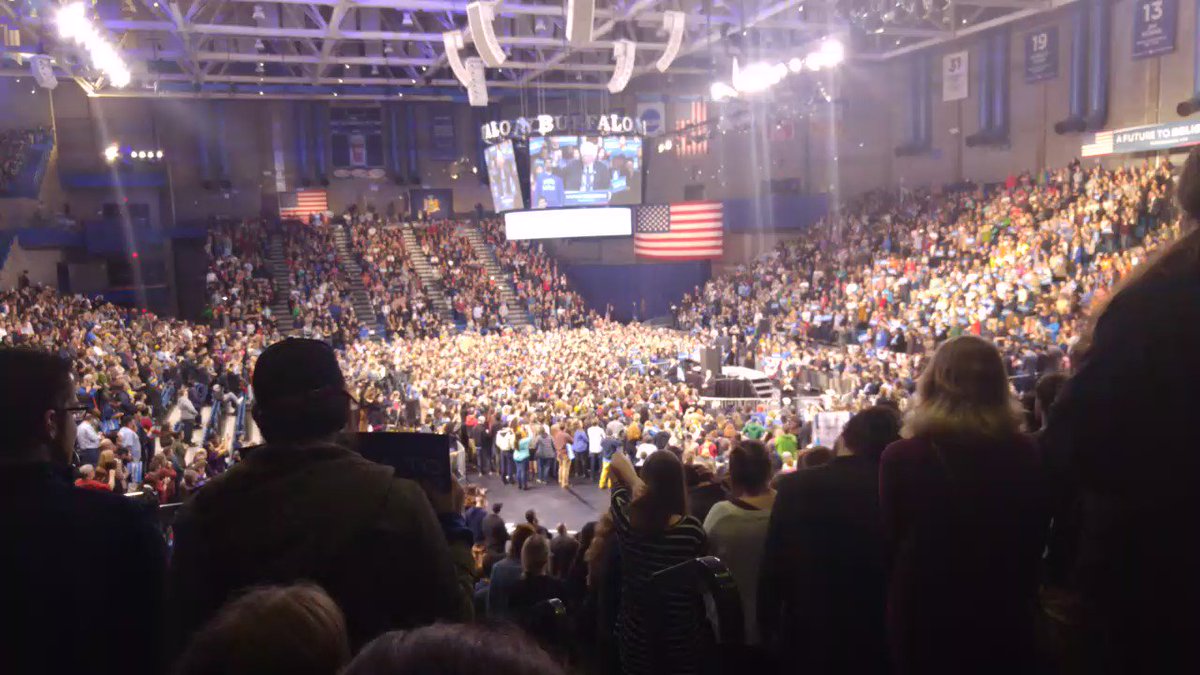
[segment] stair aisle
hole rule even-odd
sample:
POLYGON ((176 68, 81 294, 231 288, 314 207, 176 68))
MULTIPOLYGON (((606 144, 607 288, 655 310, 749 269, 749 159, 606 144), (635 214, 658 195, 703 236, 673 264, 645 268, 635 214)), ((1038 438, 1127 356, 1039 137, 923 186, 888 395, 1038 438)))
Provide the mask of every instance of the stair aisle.
POLYGON ((501 298, 509 308, 508 322, 511 326, 519 328, 528 328, 534 325, 533 318, 524 305, 517 296, 507 276, 499 265, 493 247, 487 244, 483 237, 481 230, 476 225, 461 225, 458 230, 470 243, 482 260, 485 268, 490 275, 498 281, 501 298))
POLYGON ((421 281, 426 293, 441 317, 448 322, 453 320, 450 304, 446 296, 440 279, 421 250, 411 225, 406 223, 401 226, 405 248, 416 272, 421 281))
POLYGON ((372 334, 382 334, 383 332, 371 303, 365 287, 362 282, 362 268, 357 262, 350 248, 349 238, 344 227, 334 224, 334 236, 336 252, 339 266, 347 275, 348 286, 350 290, 350 299, 356 316, 361 324, 370 327, 372 334))
POLYGON ((271 271, 275 292, 275 300, 271 306, 271 311, 280 332, 285 335, 293 334, 295 331, 289 309, 288 300, 291 290, 290 279, 285 261, 282 235, 272 233, 268 243, 267 256, 268 266, 271 271))

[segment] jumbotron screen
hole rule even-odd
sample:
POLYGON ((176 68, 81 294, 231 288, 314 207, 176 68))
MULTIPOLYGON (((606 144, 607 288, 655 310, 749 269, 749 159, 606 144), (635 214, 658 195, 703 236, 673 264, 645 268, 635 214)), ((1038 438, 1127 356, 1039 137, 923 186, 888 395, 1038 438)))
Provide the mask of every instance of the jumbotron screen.
POLYGON ((583 136, 534 137, 529 139, 531 194, 531 209, 580 206, 635 205, 642 202, 643 148, 642 138, 637 136, 583 136))
POLYGON ((490 189, 494 204, 494 212, 501 213, 516 209, 523 209, 524 205, 512 141, 505 140, 502 142, 488 147, 485 152, 490 189))

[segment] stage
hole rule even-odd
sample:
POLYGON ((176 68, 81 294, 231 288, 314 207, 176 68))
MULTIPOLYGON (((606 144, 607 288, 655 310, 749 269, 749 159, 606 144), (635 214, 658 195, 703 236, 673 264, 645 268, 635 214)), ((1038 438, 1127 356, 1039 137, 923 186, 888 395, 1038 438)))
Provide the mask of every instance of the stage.
POLYGON ((468 484, 483 485, 487 490, 488 508, 497 503, 503 504, 501 515, 510 526, 523 522, 525 510, 532 508, 537 512, 540 524, 552 532, 559 522, 564 522, 570 531, 577 531, 587 522, 597 519, 600 514, 609 507, 609 490, 599 490, 595 482, 580 478, 573 480, 570 489, 565 490, 556 485, 532 485, 528 491, 519 491, 515 484, 504 485, 497 475, 482 477, 477 474, 468 474, 468 484))

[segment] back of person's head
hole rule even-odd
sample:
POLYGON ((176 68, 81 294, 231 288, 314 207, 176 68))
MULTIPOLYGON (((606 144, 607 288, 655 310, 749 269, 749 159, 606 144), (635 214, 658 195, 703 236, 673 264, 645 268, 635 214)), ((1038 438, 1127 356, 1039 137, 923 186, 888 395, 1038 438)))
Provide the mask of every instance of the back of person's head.
POLYGON ((441 623, 409 631, 398 631, 385 634, 367 644, 341 675, 565 675, 566 671, 519 629, 506 625, 456 624, 441 623))
POLYGON ((267 347, 258 358, 253 376, 253 385, 255 397, 253 415, 268 443, 295 443, 325 439, 345 428, 350 414, 350 396, 346 391, 344 379, 332 348, 324 342, 308 339, 290 338, 267 347))
POLYGON ((1046 425, 1052 407, 1068 378, 1065 373, 1056 371, 1045 375, 1038 379, 1034 389, 1034 403, 1036 415, 1042 426, 1046 425))
POLYGON ((524 515, 526 522, 534 526, 538 525, 538 521, 536 513, 534 509, 528 509, 524 515))
POLYGON ((641 477, 646 487, 645 491, 630 503, 630 521, 635 530, 648 534, 656 533, 665 529, 673 515, 682 515, 687 513, 687 500, 682 461, 673 453, 665 452, 654 452, 645 462, 642 468, 641 477))
POLYGON ((885 447, 900 438, 901 417, 898 409, 888 406, 877 406, 856 413, 845 425, 842 432, 842 438, 845 448, 852 454, 866 458, 873 462, 879 462, 885 447))
POLYGON ((550 548, 546 538, 537 533, 526 539, 521 549, 521 563, 524 576, 529 577, 545 575, 550 557, 550 548))
POLYGON ((537 530, 531 525, 522 523, 516 526, 511 534, 509 556, 515 559, 520 559, 524 543, 530 537, 538 534, 537 530))
POLYGON ((255 589, 225 605, 215 617, 195 635, 176 668, 175 675, 336 675, 351 655, 343 614, 334 601, 320 587, 302 584, 293 586, 255 589))
POLYGON ((504 504, 500 502, 496 502, 491 505, 491 509, 493 514, 499 515, 504 504))
POLYGON ((0 461, 25 461, 33 459, 48 459, 61 464, 69 463, 73 452, 76 426, 73 416, 64 408, 75 404, 71 381, 71 366, 67 360, 43 351, 20 348, 0 349, 0 430, 3 430, 4 442, 0 449, 0 461))
POLYGON ((729 476, 733 488, 741 494, 751 496, 761 494, 768 490, 772 472, 771 460, 765 445, 759 441, 741 441, 729 454, 729 476))
POLYGON ((692 488, 711 481, 713 477, 713 471, 707 464, 695 461, 685 465, 685 483, 687 488, 692 488))
POLYGON ((800 467, 805 469, 823 466, 831 462, 834 458, 835 454, 830 448, 823 446, 815 446, 800 453, 799 460, 800 467))
POLYGON ((987 340, 971 335, 964 335, 946 341, 939 347, 921 375, 917 385, 917 399, 902 428, 902 435, 906 437, 948 441, 971 439, 1003 440, 1015 436, 1022 429, 1023 411, 1011 392, 1003 360, 995 346, 987 340))

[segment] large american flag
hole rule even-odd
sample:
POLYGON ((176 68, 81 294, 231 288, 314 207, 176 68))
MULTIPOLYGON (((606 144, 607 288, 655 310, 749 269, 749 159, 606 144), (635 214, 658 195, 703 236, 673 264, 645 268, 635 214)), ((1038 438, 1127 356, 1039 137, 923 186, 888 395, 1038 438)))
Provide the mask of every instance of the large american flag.
POLYGON ((305 220, 313 213, 324 213, 328 210, 327 193, 325 189, 304 189, 291 193, 283 193, 279 194, 280 204, 280 218, 293 218, 305 220))
POLYGON ((723 253, 723 208, 720 202, 707 201, 674 204, 645 206, 638 208, 634 236, 635 254, 641 257, 678 260, 720 257, 723 253))

